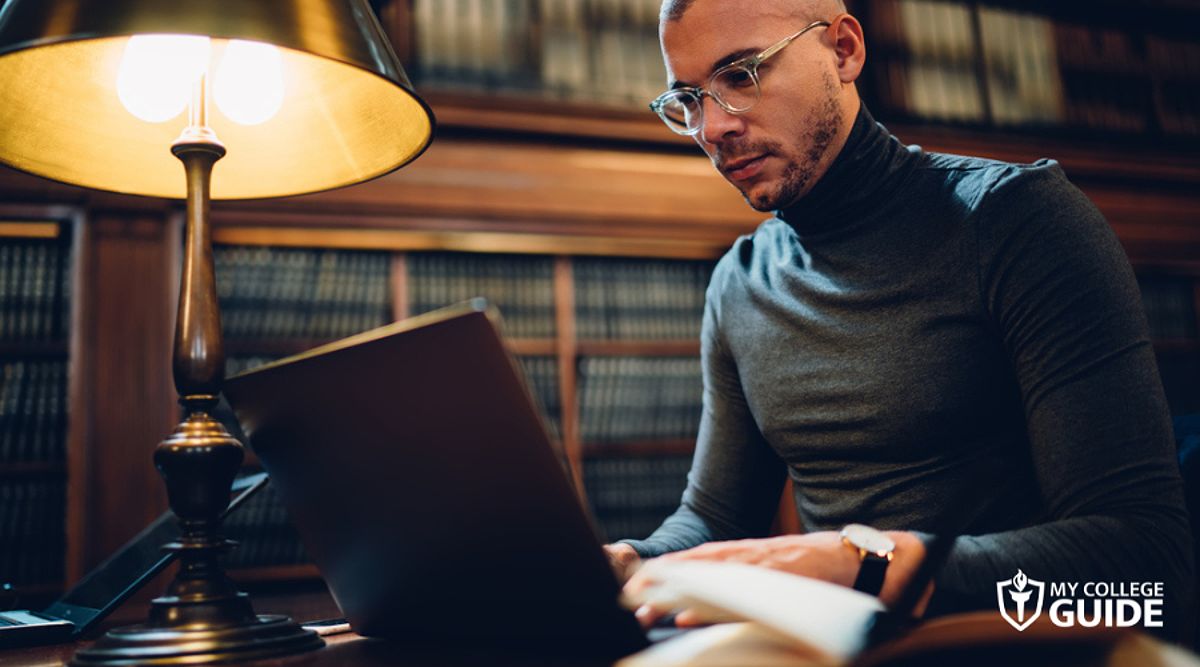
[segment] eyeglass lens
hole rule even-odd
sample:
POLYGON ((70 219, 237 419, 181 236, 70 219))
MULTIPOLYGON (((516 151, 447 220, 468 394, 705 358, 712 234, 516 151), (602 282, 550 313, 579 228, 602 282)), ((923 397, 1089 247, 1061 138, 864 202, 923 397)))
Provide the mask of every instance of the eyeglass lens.
MULTIPOLYGON (((735 66, 723 69, 717 72, 709 84, 709 92, 728 112, 743 112, 748 110, 759 100, 760 91, 756 78, 748 67, 735 66)), ((663 100, 660 113, 669 124, 691 132, 698 129, 702 121, 702 112, 700 99, 693 93, 686 91, 678 91, 663 100)))

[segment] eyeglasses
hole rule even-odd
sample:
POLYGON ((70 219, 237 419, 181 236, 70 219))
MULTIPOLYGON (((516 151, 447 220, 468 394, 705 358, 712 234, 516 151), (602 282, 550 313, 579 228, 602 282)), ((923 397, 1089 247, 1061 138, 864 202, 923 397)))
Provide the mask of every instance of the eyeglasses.
POLYGON ((757 54, 726 65, 713 72, 705 87, 680 87, 665 92, 648 105, 674 132, 684 135, 694 135, 703 127, 704 117, 702 98, 708 95, 728 113, 737 114, 748 112, 761 99, 761 86, 758 74, 759 65, 786 47, 794 40, 817 27, 828 27, 832 23, 825 21, 815 21, 794 34, 780 41, 757 54))

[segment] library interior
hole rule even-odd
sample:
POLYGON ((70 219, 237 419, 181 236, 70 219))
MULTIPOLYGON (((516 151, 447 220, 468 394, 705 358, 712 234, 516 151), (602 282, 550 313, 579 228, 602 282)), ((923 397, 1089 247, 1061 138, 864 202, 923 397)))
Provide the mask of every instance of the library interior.
MULTIPOLYGON (((115 30, 138 24, 121 12, 150 3, 5 0, 0 3, 0 595, 0 611, 45 609, 168 511, 168 488, 156 464, 156 449, 194 410, 179 359, 198 367, 217 358, 226 378, 353 336, 481 296, 499 311, 503 337, 600 544, 645 539, 680 506, 707 405, 701 334, 711 275, 725 251, 771 216, 750 207, 690 136, 673 132, 648 106, 669 84, 659 38, 661 0, 349 0, 260 4, 300 15, 294 23, 322 37, 278 44, 359 71, 353 53, 327 52, 326 25, 344 13, 400 65, 303 108, 387 137, 377 118, 356 117, 336 96, 375 91, 381 80, 415 105, 394 118, 432 114, 427 134, 414 134, 384 168, 360 165, 351 151, 387 153, 354 129, 330 134, 328 157, 280 144, 262 151, 241 178, 276 170, 300 186, 241 193, 219 178, 247 130, 230 133, 229 157, 215 162, 212 203, 196 194, 171 152, 187 113, 157 127, 166 189, 150 195, 107 178, 138 180, 117 142, 100 151, 76 157, 100 173, 93 182, 41 167, 55 160, 13 160, 18 145, 54 151, 51 122, 35 118, 8 86, 41 87, 6 63, 44 49, 10 38, 21 18, 42 11, 71 26, 82 14, 112 12, 115 30), (297 175, 344 152, 354 176, 316 184, 297 175), (196 315, 180 301, 197 305, 199 332, 181 348, 176 317, 196 315)), ((1189 0, 1100 0, 1046 3, 1029 0, 845 0, 846 10, 861 24, 868 55, 856 89, 873 117, 904 144, 935 152, 1025 164, 1052 158, 1103 215, 1134 271, 1188 500, 1200 497, 1200 37, 1200 6, 1189 0)), ((1002 604, 893 641, 854 659, 866 664, 1064 660, 1109 664, 1153 654, 1200 665, 1197 613, 1179 640, 1134 627, 1091 633, 1051 625, 1051 604, 1027 633, 1015 630, 1002 604)), ((300 622, 344 616, 276 487, 269 483, 228 514, 219 531, 238 545, 219 558, 226 574, 262 614, 280 614, 300 622)), ((118 664, 121 655, 86 651, 107 629, 145 622, 152 603, 180 576, 173 564, 137 586, 94 630, 65 642, 0 649, 0 664, 118 664)), ((403 642, 377 644, 352 632, 327 636, 315 655, 276 658, 267 664, 290 664, 333 652, 328 664, 499 664, 452 641, 407 653, 403 642)), ((802 534, 801 493, 787 481, 769 535, 802 534)), ((729 664, 716 648, 675 662, 655 645, 627 664, 729 664)), ((232 408, 202 405, 239 439, 247 438, 232 408)), ((264 467, 248 440, 238 476, 264 467)), ((711 640, 769 643, 763 634, 711 640)), ((87 108, 73 130, 91 131, 87 108)), ((171 656, 143 664, 188 664, 171 656)))

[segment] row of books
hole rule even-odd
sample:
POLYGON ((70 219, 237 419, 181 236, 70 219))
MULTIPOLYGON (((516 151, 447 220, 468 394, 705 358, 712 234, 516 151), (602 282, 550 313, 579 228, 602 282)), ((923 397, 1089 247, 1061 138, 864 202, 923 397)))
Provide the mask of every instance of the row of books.
POLYGON ((680 439, 693 440, 696 436, 702 408, 702 379, 700 358, 608 357, 583 357, 579 365, 581 439, 587 443, 598 443, 645 440, 680 439))
POLYGON ((1197 293, 1193 278, 1163 275, 1144 275, 1139 277, 1142 301, 1147 317, 1152 339, 1165 340, 1197 339, 1199 323, 1197 309, 1197 293))
POLYGON ((583 469, 588 501, 604 540, 641 539, 648 536, 678 507, 686 482, 691 463, 691 455, 673 455, 669 456, 585 459, 583 469))
POLYGON ((70 245, 54 240, 41 240, 0 238, 0 342, 31 341, 66 341, 69 325, 70 281, 70 245))
MULTIPOLYGON (((221 246, 214 252, 224 335, 234 339, 328 339, 347 336, 393 320, 389 255, 385 253, 323 249, 221 246)), ((577 258, 573 264, 578 338, 585 339, 697 339, 711 263, 698 261, 577 258)), ((418 314, 482 295, 500 309, 506 335, 516 338, 552 338, 556 330, 554 263, 551 257, 438 252, 408 254, 407 287, 411 313, 418 314)))
POLYGON ((551 257, 434 252, 408 254, 408 287, 411 313, 418 314, 482 295, 500 309, 506 335, 516 338, 549 338, 555 336, 554 265, 551 257))
POLYGON ((534 398, 537 403, 552 438, 561 439, 561 399, 559 379, 558 358, 551 356, 522 356, 518 358, 534 398))
POLYGON ((67 425, 67 400, 68 366, 64 360, 17 360, 0 363, 0 462, 61 462, 65 460, 65 448, 67 425))
POLYGON ((237 542, 239 546, 225 556, 224 565, 231 569, 307 563, 309 559, 293 524, 275 489, 269 483, 227 518, 223 526, 226 537, 237 542))
MULTIPOLYGON (((887 110, 939 121, 980 123, 990 121, 1002 126, 1067 124, 1102 130, 1144 131, 1153 123, 1168 134, 1200 134, 1200 101, 1195 93, 1200 74, 1194 64, 1200 44, 1122 28, 1101 27, 1057 21, 1035 11, 1022 11, 961 0, 863 0, 869 46, 882 45, 879 56, 867 61, 887 110), (1118 86, 1104 76, 1127 75, 1118 86)), ((641 108, 665 86, 665 73, 657 37, 659 0, 413 0, 413 28, 416 46, 413 76, 423 88, 447 87, 486 91, 522 92, 575 101, 613 103, 641 108)))
POLYGON ((478 90, 505 90, 587 102, 643 106, 665 89, 666 77, 656 33, 660 0, 413 0, 416 62, 409 65, 417 82, 424 87, 466 87, 478 90))
POLYGON ((224 333, 227 338, 312 339, 335 339, 363 331, 392 321, 390 254, 382 252, 237 246, 220 246, 214 249, 215 272, 224 333))
POLYGON ((65 513, 66 491, 65 482, 60 478, 0 478, 0 583, 25 584, 56 584, 62 582, 65 550, 65 513))
POLYGON ((577 258, 573 263, 577 336, 581 339, 675 339, 698 340, 703 312, 705 292, 712 268, 712 263, 697 261, 638 260, 597 258, 577 258))
POLYGON ((1195 135, 1200 134, 1200 57, 1200 43, 1151 37, 1146 42, 1148 71, 1154 72, 1157 76, 1156 103, 1159 125, 1167 133, 1195 135))
POLYGON ((972 3, 937 0, 876 0, 869 2, 868 43, 883 46, 878 63, 867 65, 875 72, 875 87, 887 110, 939 121, 980 123, 990 121, 998 125, 1070 125, 1102 130, 1146 132, 1153 124, 1168 134, 1197 134, 1200 104, 1195 92, 1200 72, 1195 66, 1200 44, 1115 28, 1066 23, 1038 14, 972 3))

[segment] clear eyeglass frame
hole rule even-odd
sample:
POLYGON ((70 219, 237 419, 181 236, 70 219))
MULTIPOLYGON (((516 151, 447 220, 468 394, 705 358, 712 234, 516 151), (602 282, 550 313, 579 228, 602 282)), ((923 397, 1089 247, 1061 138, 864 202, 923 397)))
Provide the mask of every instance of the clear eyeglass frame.
POLYGON ((749 111, 761 98, 761 85, 758 73, 759 66, 804 34, 818 27, 830 27, 831 21, 814 21, 799 31, 770 46, 757 54, 735 61, 715 70, 703 87, 686 86, 667 90, 648 105, 672 131, 682 135, 696 135, 704 125, 703 97, 709 96, 728 113, 739 114, 749 111))

